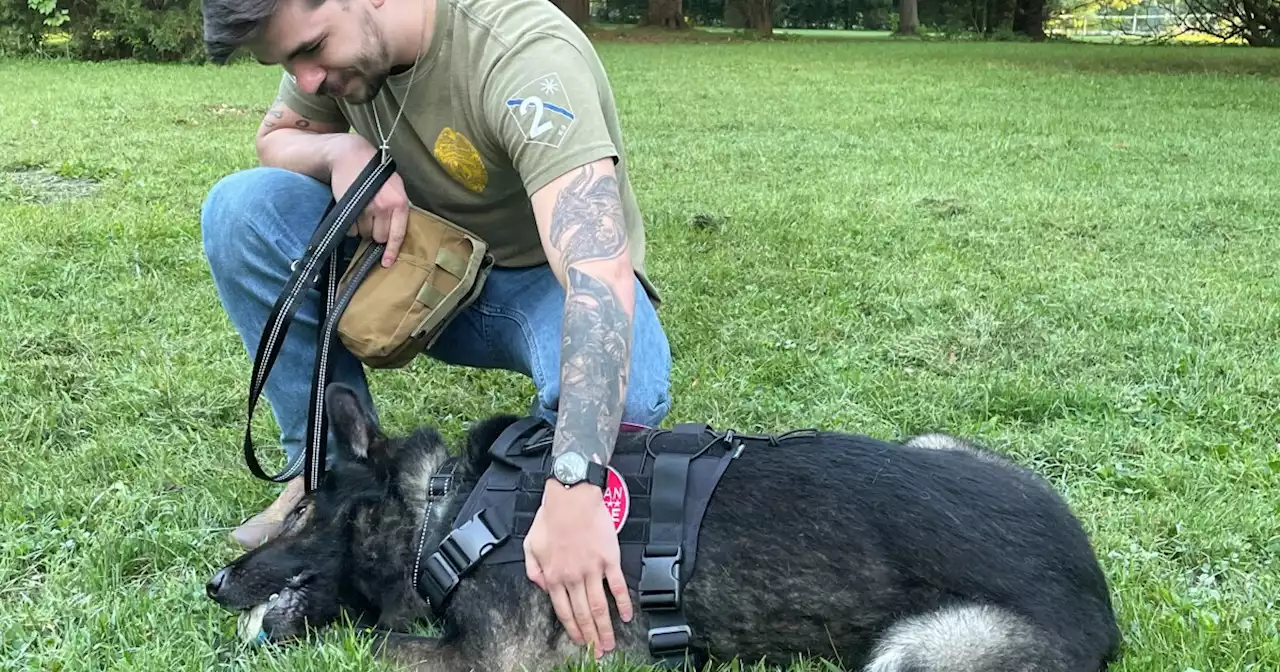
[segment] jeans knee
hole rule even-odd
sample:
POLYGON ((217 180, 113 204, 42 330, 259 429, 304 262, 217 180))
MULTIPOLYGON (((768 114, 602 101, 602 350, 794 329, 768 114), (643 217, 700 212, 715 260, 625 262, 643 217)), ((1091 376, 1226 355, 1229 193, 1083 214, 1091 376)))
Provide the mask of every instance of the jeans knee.
MULTIPOLYGON (((255 257, 252 246, 276 242, 290 228, 289 223, 297 217, 309 217, 312 229, 328 202, 329 190, 326 185, 306 175, 274 167, 258 167, 233 173, 222 178, 207 193, 201 209, 201 235, 203 251, 215 274, 232 270, 247 258, 255 257)), ((297 233, 305 242, 310 230, 297 233)))
POLYGON ((634 386, 628 391, 623 417, 624 422, 654 427, 659 425, 670 411, 671 403, 668 381, 664 378, 659 381, 655 380, 648 385, 634 386))

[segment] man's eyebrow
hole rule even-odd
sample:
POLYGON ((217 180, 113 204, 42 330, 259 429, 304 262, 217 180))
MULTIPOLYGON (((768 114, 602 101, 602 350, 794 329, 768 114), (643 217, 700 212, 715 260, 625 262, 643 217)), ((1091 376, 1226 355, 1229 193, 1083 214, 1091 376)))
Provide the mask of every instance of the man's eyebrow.
POLYGON ((292 60, 306 52, 311 51, 318 47, 321 42, 325 39, 326 35, 323 32, 302 43, 289 52, 285 60, 292 60))
MULTIPOLYGON (((290 51, 284 59, 286 62, 292 60, 308 51, 314 50, 327 35, 322 33, 314 37, 301 43, 290 51)), ((269 66, 277 64, 257 56, 256 60, 259 64, 269 66)))

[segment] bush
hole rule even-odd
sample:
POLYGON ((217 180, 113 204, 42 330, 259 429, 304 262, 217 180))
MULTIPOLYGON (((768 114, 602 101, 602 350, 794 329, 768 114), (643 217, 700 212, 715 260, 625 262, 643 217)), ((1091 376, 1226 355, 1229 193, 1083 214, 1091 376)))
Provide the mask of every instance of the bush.
POLYGON ((48 51, 45 37, 52 32, 66 33, 67 41, 60 49, 73 58, 91 60, 132 58, 146 61, 203 62, 207 59, 203 43, 200 0, 0 0, 0 24, 7 29, 0 37, 0 47, 25 53, 48 51))

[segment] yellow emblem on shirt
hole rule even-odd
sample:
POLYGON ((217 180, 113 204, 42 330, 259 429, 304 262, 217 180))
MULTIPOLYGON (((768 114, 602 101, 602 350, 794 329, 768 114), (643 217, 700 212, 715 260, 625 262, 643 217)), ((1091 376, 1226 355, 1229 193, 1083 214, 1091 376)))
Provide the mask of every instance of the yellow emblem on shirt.
POLYGON ((487 171, 480 155, 470 140, 461 133, 445 126, 437 137, 433 149, 433 154, 451 177, 470 190, 476 193, 482 192, 487 184, 487 171))

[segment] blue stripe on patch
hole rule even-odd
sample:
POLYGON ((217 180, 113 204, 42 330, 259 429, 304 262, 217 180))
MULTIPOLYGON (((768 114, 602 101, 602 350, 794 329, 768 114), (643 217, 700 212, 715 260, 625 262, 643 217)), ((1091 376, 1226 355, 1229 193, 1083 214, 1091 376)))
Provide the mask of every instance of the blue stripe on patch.
MULTIPOLYGON (((549 110, 560 114, 571 120, 575 119, 574 114, 567 110, 556 105, 543 101, 543 107, 549 110)), ((523 103, 523 99, 511 99, 506 102, 509 107, 518 107, 523 103)))

